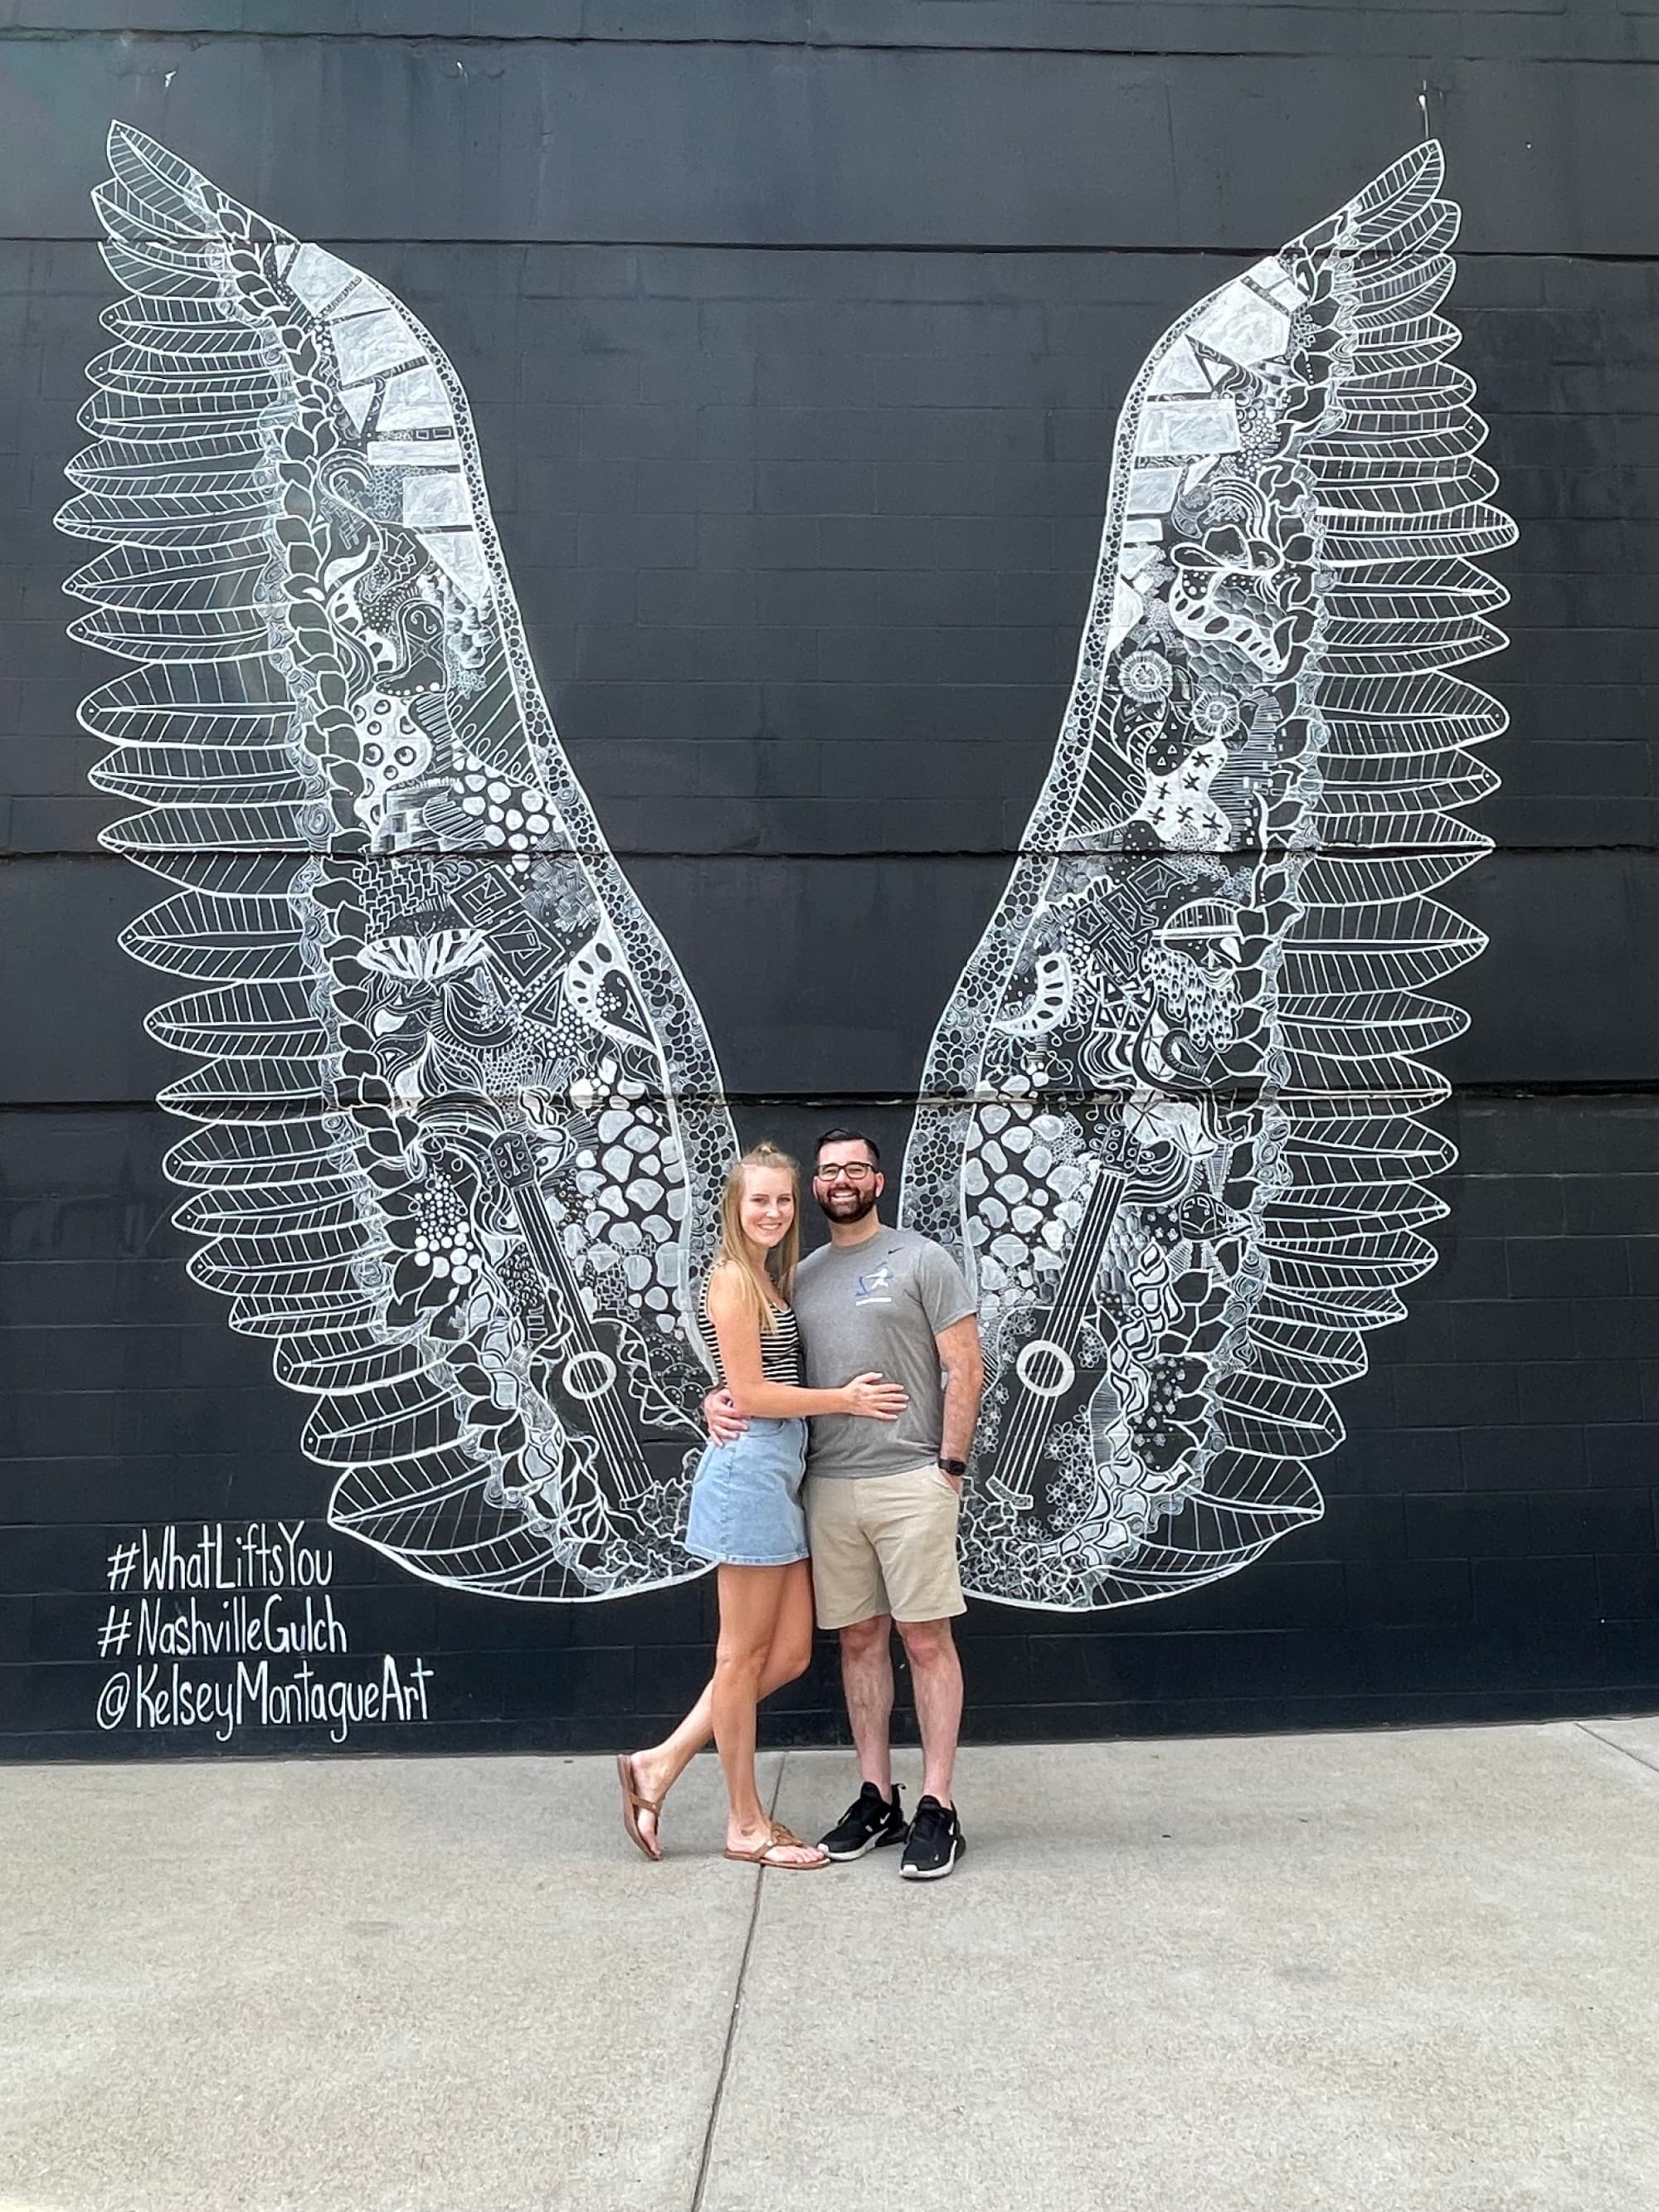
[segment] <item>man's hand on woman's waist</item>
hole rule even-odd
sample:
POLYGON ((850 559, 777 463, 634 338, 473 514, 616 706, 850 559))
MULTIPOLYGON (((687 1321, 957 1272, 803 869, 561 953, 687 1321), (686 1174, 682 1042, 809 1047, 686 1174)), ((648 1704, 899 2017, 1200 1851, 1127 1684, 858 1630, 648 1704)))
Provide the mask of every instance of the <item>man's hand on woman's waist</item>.
POLYGON ((738 1411, 728 1391, 720 1388, 707 1393, 702 1401, 705 1425, 711 1440, 716 1443, 726 1443, 734 1441, 746 1432, 749 1421, 738 1411))

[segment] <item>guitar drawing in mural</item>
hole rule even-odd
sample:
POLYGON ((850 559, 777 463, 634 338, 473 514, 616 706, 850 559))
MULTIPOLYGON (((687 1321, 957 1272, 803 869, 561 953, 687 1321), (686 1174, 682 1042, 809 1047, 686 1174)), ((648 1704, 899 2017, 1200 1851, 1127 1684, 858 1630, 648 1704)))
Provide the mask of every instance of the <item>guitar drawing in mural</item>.
MULTIPOLYGON (((263 220, 157 144, 118 125, 98 202, 124 301, 111 311, 64 528, 109 546, 74 578, 80 638, 138 665, 88 699, 82 721, 112 748, 94 780, 143 807, 105 841, 176 887, 124 939, 137 958, 193 986, 151 1017, 153 1033, 198 1063, 162 1100, 198 1127, 168 1156, 200 1281, 230 1297, 233 1327, 272 1341, 278 1377, 314 1400, 303 1445, 333 1479, 331 1522, 436 1582, 520 1599, 605 1598, 702 1571, 680 1547, 704 1380, 689 1321, 734 1138, 704 1024, 673 959, 608 850, 538 691, 489 508, 465 392, 435 342, 383 286, 263 220)), ((1446 672, 1502 644, 1480 556, 1510 541, 1443 300, 1457 218, 1425 144, 1323 224, 1210 296, 1159 342, 1123 408, 1100 565, 1070 708, 1010 883, 933 1039, 904 1175, 902 1219, 957 1252, 977 1288, 991 1373, 963 1525, 967 1583, 981 1595, 1051 1608, 1104 1607, 1166 1595, 1237 1570, 1320 1508, 1307 1465, 1340 1440, 1330 1396, 1434 1255, 1420 1230, 1445 1210, 1424 1186, 1453 1156, 1422 1119, 1446 1087, 1415 1055, 1462 1026, 1425 993, 1483 941, 1434 895, 1486 848, 1455 812, 1494 787, 1466 749, 1504 726, 1493 702, 1446 672)))
POLYGON ((1102 551, 1069 708, 1009 884, 936 1030, 906 1163, 902 1219, 955 1251, 976 1285, 991 1376, 963 1515, 964 1581, 981 1595, 1055 1609, 1154 1599, 1236 1571, 1322 1507, 1308 1465, 1341 1440, 1330 1391, 1364 1370, 1366 1333, 1402 1316, 1401 1290, 1434 1263, 1422 1228, 1447 1210, 1424 1186, 1454 1155, 1422 1119, 1448 1088, 1416 1055, 1463 1028, 1462 1014, 1423 994, 1477 953, 1484 939, 1434 895, 1488 848, 1455 811, 1496 787, 1467 749, 1504 726, 1492 701, 1446 672, 1504 643, 1486 617, 1507 596, 1476 564, 1515 534, 1495 506, 1471 379, 1448 363, 1458 333, 1437 311, 1450 283, 1457 210, 1440 196, 1441 152, 1425 143, 1328 221, 1202 301, 1158 343, 1127 396, 1117 434, 1102 551))

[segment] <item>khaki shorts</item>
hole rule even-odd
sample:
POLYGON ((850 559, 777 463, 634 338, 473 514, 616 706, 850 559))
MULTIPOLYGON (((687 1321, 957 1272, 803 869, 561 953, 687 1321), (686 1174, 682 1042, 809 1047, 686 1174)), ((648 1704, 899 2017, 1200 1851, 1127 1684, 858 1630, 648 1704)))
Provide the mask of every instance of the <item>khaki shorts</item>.
POLYGON ((966 1610, 957 1565, 957 1536, 961 1498, 956 1487, 937 1467, 931 1463, 889 1475, 861 1478, 806 1477, 804 1497, 817 1623, 829 1631, 887 1613, 905 1623, 958 1616, 966 1610))

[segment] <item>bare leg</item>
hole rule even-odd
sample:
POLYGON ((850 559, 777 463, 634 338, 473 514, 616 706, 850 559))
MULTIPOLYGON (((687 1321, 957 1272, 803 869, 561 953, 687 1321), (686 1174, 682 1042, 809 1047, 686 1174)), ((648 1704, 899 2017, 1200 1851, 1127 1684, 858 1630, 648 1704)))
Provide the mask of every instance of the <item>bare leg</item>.
MULTIPOLYGON (((784 1599, 787 1568, 722 1565, 718 1569, 720 1624, 712 1692, 713 1723, 728 1795, 727 1850, 750 1852, 766 1845, 772 1833, 771 1821, 759 1797, 755 1771, 757 1698, 784 1599)), ((797 1864, 823 1864, 825 1856, 815 1845, 781 1846, 781 1854, 797 1864)))
POLYGON ((840 1636, 843 1690, 863 1780, 872 1783, 890 1802, 892 1795, 890 1721, 895 1692, 890 1648, 891 1619, 884 1613, 842 1628, 840 1636))
MULTIPOLYGON (((805 1672, 811 1657, 813 1625, 812 1598, 809 1564, 803 1560, 777 1571, 784 1577, 783 1595, 757 1691, 761 1700, 805 1672)), ((656 1745, 633 1753, 629 1760, 636 1788, 645 1797, 661 1802, 694 1757, 714 1740, 712 1677, 685 1717, 670 1735, 656 1745)), ((644 1811, 638 1816, 642 1832, 654 1841, 657 1822, 655 1814, 644 1811)))
POLYGON ((962 1669, 949 1620, 920 1623, 901 1622, 898 1626, 910 1666, 924 1755, 923 1794, 933 1796, 941 1805, 951 1806, 954 1760, 961 1724, 963 1699, 962 1669))
POLYGON ((781 1597, 781 1573, 776 1569, 721 1565, 718 1569, 720 1630, 712 1690, 713 1725, 728 1795, 727 1844, 730 1848, 750 1848, 768 1832, 768 1817, 759 1798, 754 1767, 758 1692, 781 1597))

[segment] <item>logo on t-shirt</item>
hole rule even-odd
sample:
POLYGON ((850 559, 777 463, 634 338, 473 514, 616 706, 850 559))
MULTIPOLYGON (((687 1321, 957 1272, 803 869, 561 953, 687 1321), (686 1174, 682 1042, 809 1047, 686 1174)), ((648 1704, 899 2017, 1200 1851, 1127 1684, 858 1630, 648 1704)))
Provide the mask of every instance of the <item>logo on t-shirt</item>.
POLYGON ((890 1304, 894 1277, 892 1268, 884 1262, 880 1267, 857 1278, 854 1304, 857 1307, 877 1303, 890 1304))

